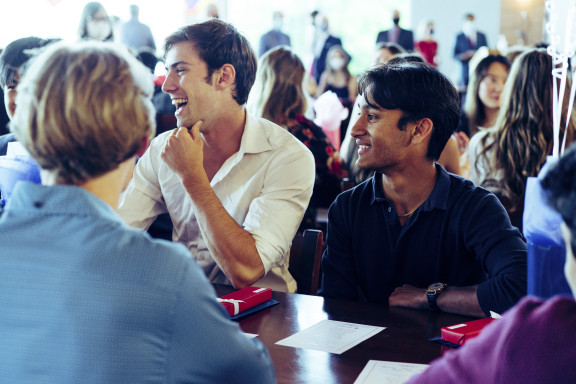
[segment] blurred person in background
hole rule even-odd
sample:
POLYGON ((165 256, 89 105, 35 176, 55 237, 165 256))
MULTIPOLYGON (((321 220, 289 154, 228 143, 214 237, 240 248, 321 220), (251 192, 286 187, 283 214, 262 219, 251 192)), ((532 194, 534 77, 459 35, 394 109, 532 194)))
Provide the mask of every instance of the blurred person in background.
POLYGON ((376 44, 383 42, 391 42, 396 43, 403 47, 406 51, 411 52, 414 50, 414 44, 413 31, 404 29, 399 26, 400 20, 400 14, 398 10, 393 10, 392 17, 393 27, 388 30, 383 31, 379 32, 377 37, 376 44))
POLYGON ((407 53, 406 50, 396 43, 390 42, 382 42, 376 44, 375 52, 373 61, 374 65, 386 63, 389 59, 398 54, 407 53))
POLYGON ((329 21, 327 16, 321 13, 318 13, 315 18, 315 24, 317 31, 314 42, 314 59, 311 72, 316 84, 319 84, 321 75, 326 68, 327 54, 331 47, 336 46, 343 46, 341 39, 332 35, 329 28, 329 21))
POLYGON ((284 20, 284 16, 282 12, 276 11, 273 15, 273 28, 269 31, 260 37, 258 56, 260 57, 269 50, 278 46, 291 46, 291 41, 289 35, 283 32, 282 31, 284 20))
POLYGON ((497 54, 489 54, 478 62, 471 72, 470 82, 468 86, 463 108, 460 118, 459 126, 454 134, 458 142, 458 146, 462 156, 462 162, 463 176, 470 177, 470 165, 468 153, 470 138, 480 131, 492 127, 495 123, 500 109, 502 92, 510 70, 510 63, 504 56, 497 54))
MULTIPOLYGON (((16 110, 16 97, 18 92, 17 88, 21 78, 25 71, 27 63, 36 52, 35 51, 57 40, 58 39, 46 39, 32 36, 15 40, 8 44, 0 56, 0 83, 4 96, 4 104, 8 118, 12 119, 16 110)), ((15 135, 11 132, 0 136, 0 156, 6 155, 8 144, 10 142, 16 141, 15 135)))
POLYGON ((124 23, 120 27, 120 32, 121 42, 136 52, 140 52, 141 50, 146 48, 154 52, 156 51, 156 45, 151 31, 149 27, 139 21, 139 15, 140 9, 137 5, 133 4, 129 6, 130 16, 130 20, 124 23))
POLYGON ((461 72, 458 86, 459 86, 459 93, 465 93, 469 82, 469 62, 478 48, 488 45, 486 35, 483 33, 477 30, 474 13, 467 13, 464 17, 461 31, 457 34, 454 46, 453 55, 461 63, 461 72))
POLYGON ((320 79, 316 95, 318 97, 329 90, 336 94, 343 104, 351 104, 355 99, 357 95, 357 82, 355 76, 351 75, 348 67, 351 59, 348 53, 340 46, 332 46, 327 54, 327 58, 326 68, 320 79))
POLYGON ((434 21, 426 21, 424 25, 419 28, 417 41, 415 43, 415 50, 420 53, 426 62, 436 67, 438 66, 437 57, 438 46, 438 42, 434 38, 434 21))
POLYGON ((255 84, 248 101, 248 108, 254 115, 268 119, 285 128, 303 143, 314 155, 316 173, 312 197, 301 226, 301 230, 315 227, 315 215, 317 208, 328 208, 340 191, 340 182, 347 174, 339 154, 321 128, 304 116, 307 106, 307 99, 303 86, 305 71, 304 65, 298 56, 288 47, 278 47, 268 52, 260 59, 255 84))
POLYGON ((85 6, 82 12, 79 25, 78 32, 79 38, 82 40, 109 41, 114 41, 114 28, 111 19, 102 4, 98 2, 88 2, 85 6))
MULTIPOLYGON (((524 208, 524 197, 527 178, 537 176, 552 150, 554 139, 552 114, 553 96, 552 57, 543 49, 533 49, 523 53, 517 58, 512 66, 501 97, 502 101, 499 113, 492 128, 480 131, 470 140, 470 180, 496 194, 505 207, 513 224, 522 230, 522 216, 524 208)), ((573 110, 567 112, 568 96, 562 102, 561 130, 559 139, 562 143, 565 131, 568 144, 574 140, 576 121, 573 110)))

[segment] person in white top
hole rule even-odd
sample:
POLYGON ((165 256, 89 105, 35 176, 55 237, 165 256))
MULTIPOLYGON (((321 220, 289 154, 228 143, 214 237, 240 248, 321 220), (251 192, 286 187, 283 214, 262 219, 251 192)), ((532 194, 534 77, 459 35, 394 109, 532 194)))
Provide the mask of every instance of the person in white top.
POLYGON ((310 151, 287 131, 269 121, 249 116, 244 106, 255 78, 256 58, 247 40, 233 26, 218 19, 212 19, 205 22, 184 27, 168 37, 165 44, 166 79, 162 90, 170 95, 176 107, 177 128, 157 137, 137 164, 133 178, 120 203, 119 212, 130 225, 146 229, 159 214, 168 212, 173 223, 173 240, 185 244, 213 283, 229 284, 241 288, 252 284, 276 290, 294 292, 297 284, 288 272, 288 255, 291 243, 311 197, 315 175, 314 158, 310 151))

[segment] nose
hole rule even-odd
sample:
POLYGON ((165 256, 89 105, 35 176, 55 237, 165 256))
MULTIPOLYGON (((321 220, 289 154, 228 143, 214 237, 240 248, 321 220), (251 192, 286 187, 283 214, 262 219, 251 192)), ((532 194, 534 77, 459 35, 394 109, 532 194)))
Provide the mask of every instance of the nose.
POLYGON ((174 76, 171 71, 167 71, 167 73, 164 81, 162 85, 162 91, 169 94, 174 92, 177 87, 176 83, 174 79, 174 76))
POLYGON ((357 118, 352 127, 350 134, 352 137, 356 138, 365 134, 365 127, 366 125, 361 115, 357 118))

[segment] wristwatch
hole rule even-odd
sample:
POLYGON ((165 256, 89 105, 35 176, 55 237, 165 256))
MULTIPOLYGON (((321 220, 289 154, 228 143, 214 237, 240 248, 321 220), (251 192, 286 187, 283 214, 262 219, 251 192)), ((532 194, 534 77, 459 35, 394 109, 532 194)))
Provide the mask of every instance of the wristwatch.
POLYGON ((429 306, 430 310, 431 310, 435 311, 440 309, 439 308, 436 301, 439 294, 446 289, 447 285, 448 284, 442 283, 434 283, 427 287, 426 292, 429 306))

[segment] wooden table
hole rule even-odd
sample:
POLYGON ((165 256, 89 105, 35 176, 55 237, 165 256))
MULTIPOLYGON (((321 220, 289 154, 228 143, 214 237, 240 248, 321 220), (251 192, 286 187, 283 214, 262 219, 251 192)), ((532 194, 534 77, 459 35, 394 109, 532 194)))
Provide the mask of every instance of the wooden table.
MULTIPOLYGON (((369 360, 379 360, 416 363, 429 363, 442 354, 442 346, 428 341, 430 337, 439 336, 441 327, 475 319, 474 318, 450 314, 394 307, 324 298, 315 296, 274 292, 271 297, 281 303, 239 320, 239 324, 244 332, 258 334, 258 338, 268 349, 274 363, 278 383, 294 384, 301 383, 353 383, 369 360), (387 327, 383 331, 340 355, 276 345, 278 341, 311 326, 324 319, 387 327)), ((215 285, 217 295, 221 296, 234 291, 230 286, 215 285)))

